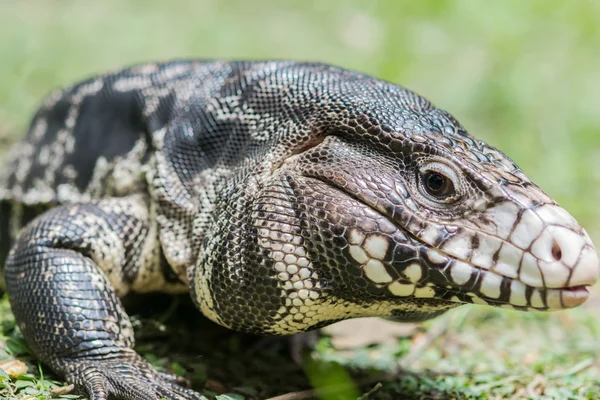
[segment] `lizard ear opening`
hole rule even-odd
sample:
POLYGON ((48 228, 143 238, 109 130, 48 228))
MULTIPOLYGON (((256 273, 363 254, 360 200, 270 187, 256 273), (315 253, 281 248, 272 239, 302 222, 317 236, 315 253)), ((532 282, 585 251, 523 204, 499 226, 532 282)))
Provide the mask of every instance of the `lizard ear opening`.
POLYGON ((314 137, 313 137, 294 150, 293 154, 296 155, 296 154, 300 154, 317 146, 325 141, 326 135, 319 135, 314 137))
POLYGON ((306 152, 310 150, 324 142, 326 138, 326 135, 319 135, 313 137, 305 142, 300 146, 293 148, 291 154, 287 157, 286 157, 279 163, 272 168, 272 172, 286 165, 290 164, 302 156, 306 152))

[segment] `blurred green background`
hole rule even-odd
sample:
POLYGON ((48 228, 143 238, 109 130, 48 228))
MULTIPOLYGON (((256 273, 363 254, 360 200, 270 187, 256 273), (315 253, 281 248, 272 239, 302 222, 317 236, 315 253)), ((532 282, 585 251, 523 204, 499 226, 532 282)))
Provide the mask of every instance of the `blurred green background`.
MULTIPOLYGON (((144 61, 175 58, 281 59, 318 60, 357 70, 397 83, 416 91, 456 116, 472 134, 501 149, 516 161, 530 177, 573 214, 600 244, 600 0, 537 0, 375 1, 371 0, 289 1, 246 0, 132 1, 0 0, 0 159, 10 144, 23 134, 39 100, 53 88, 101 72, 144 61)), ((528 376, 558 374, 551 368, 577 368, 582 362, 597 366, 600 325, 596 319, 599 300, 592 299, 585 310, 554 317, 482 310, 475 318, 459 314, 459 321, 469 320, 476 330, 460 334, 471 338, 473 354, 496 353, 487 360, 488 364, 461 360, 467 371, 467 385, 475 385, 472 371, 510 371, 538 346, 541 352, 556 350, 556 357, 537 359, 528 376), (504 352, 524 340, 532 330, 536 332, 518 355, 504 352), (510 326, 513 331, 520 325, 529 330, 497 338, 497 332, 510 326), (579 331, 565 331, 570 324, 584 327, 579 331)), ((596 398, 568 397, 586 387, 600 387, 597 373, 572 384, 573 391, 550 398, 596 398)), ((441 365, 438 353, 426 367, 441 365)), ((519 387, 507 391, 516 397, 519 387)), ((491 380, 508 378, 500 373, 491 380)))

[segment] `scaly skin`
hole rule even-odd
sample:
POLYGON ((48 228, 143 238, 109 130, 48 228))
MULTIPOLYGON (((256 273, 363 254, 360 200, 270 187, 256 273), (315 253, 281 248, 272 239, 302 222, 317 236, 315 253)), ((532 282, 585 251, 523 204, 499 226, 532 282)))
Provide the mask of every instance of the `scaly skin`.
POLYGON ((193 399, 201 396, 177 385, 175 378, 157 372, 134 352, 131 325, 119 299, 128 292, 188 292, 204 315, 229 328, 248 332, 284 335, 313 329, 345 318, 383 315, 403 321, 425 320, 466 302, 526 310, 554 310, 575 307, 587 299, 587 287, 598 279, 598 258, 590 239, 577 222, 525 176, 506 155, 469 135, 451 115, 404 88, 360 74, 321 64, 286 62, 178 62, 138 66, 89 80, 50 95, 35 116, 26 140, 17 145, 1 179, 0 257, 12 245, 5 267, 7 289, 16 319, 36 356, 94 399, 119 398, 148 399, 193 399))

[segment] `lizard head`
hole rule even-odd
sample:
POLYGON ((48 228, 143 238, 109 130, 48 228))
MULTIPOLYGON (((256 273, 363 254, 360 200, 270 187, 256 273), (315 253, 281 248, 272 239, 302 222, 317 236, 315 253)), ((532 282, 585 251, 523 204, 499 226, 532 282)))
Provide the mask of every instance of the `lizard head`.
POLYGON ((285 155, 274 161, 268 175, 252 202, 252 224, 257 241, 256 259, 269 268, 271 279, 277 283, 279 303, 272 324, 273 332, 290 333, 326 324, 340 319, 362 316, 386 316, 408 321, 426 319, 462 304, 481 304, 521 310, 559 310, 578 306, 588 298, 587 287, 595 283, 599 272, 598 256, 589 236, 573 217, 532 182, 512 160, 498 150, 473 137, 448 113, 435 107, 425 99, 403 88, 358 74, 324 96, 316 88, 312 94, 317 97, 302 129, 283 139, 273 153, 285 155))

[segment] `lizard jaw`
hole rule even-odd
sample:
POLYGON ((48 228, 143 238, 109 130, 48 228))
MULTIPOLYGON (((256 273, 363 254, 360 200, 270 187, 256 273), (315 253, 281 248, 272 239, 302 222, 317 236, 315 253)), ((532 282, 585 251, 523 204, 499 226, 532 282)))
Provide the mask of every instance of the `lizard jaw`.
POLYGON ((533 287, 519 280, 500 275, 492 271, 486 270, 458 260, 449 261, 449 275, 457 285, 466 284, 474 275, 478 289, 465 291, 449 289, 454 295, 448 300, 459 303, 468 303, 497 306, 514 309, 523 310, 552 311, 577 307, 585 302, 589 297, 588 285, 571 286, 559 288, 533 287))

